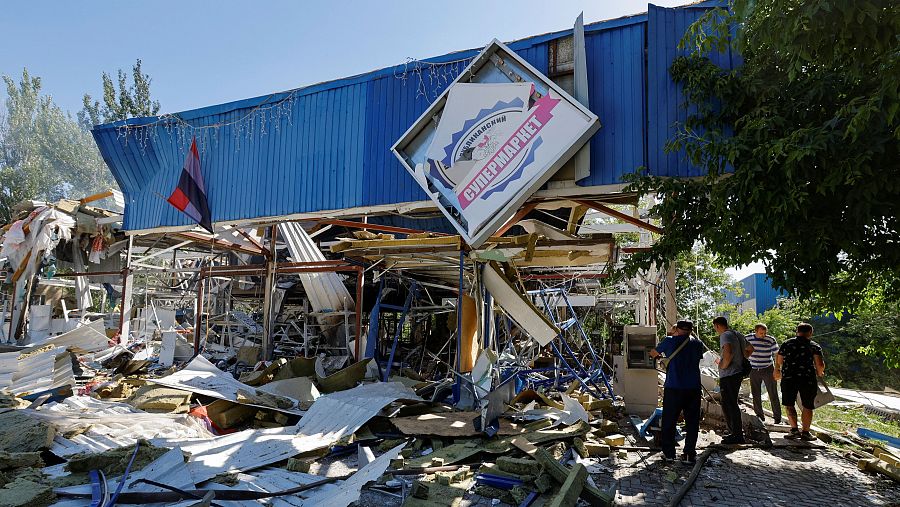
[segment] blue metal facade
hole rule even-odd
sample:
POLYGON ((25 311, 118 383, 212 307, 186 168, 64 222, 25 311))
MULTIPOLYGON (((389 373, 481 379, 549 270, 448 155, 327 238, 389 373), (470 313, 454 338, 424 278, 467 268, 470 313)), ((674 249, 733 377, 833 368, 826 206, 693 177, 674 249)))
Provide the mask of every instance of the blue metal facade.
MULTIPOLYGON (((709 10, 709 4, 699 4, 678 8, 665 8, 649 5, 647 28, 647 52, 648 56, 647 75, 648 136, 647 157, 647 166, 652 175, 678 177, 696 176, 699 171, 688 162, 684 150, 666 153, 666 142, 674 136, 678 124, 683 124, 690 111, 683 106, 684 100, 682 88, 672 80, 669 69, 674 58, 688 53, 678 48, 679 43, 688 28, 709 10)), ((722 68, 731 69, 739 59, 729 50, 724 53, 714 53, 709 55, 712 61, 722 68)))
MULTIPOLYGON (((219 222, 426 200, 425 194, 390 153, 389 148, 479 51, 469 50, 289 91, 160 117, 138 118, 95 127, 92 134, 126 198, 125 229, 137 230, 190 224, 187 218, 164 201, 176 184, 192 135, 197 137, 213 221, 219 222)), ((585 26, 590 104, 603 126, 591 140, 591 174, 577 184, 587 186, 621 183, 622 176, 644 166, 654 175, 697 176, 697 170, 662 154, 662 148, 683 99, 666 72, 681 33, 704 9, 696 6, 668 9, 650 6, 650 13, 585 26)), ((544 74, 548 69, 548 46, 552 40, 572 35, 572 29, 515 41, 508 46, 544 74)))
POLYGON ((748 301, 753 301, 753 308, 756 314, 761 314, 777 305, 777 299, 790 296, 787 292, 780 290, 774 288, 772 282, 765 273, 756 273, 748 276, 738 282, 743 291, 742 295, 739 297, 730 292, 726 294, 726 300, 732 304, 742 304, 748 301))

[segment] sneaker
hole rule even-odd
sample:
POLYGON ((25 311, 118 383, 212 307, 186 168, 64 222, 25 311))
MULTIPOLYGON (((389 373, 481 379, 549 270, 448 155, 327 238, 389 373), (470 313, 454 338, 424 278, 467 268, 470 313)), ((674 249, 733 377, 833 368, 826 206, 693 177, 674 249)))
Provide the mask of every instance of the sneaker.
POLYGON ((799 438, 804 441, 813 441, 817 440, 817 437, 813 435, 808 431, 804 431, 799 434, 799 438))
POLYGON ((746 443, 745 439, 741 436, 734 435, 730 435, 722 439, 721 444, 728 445, 733 445, 744 444, 746 443))
POLYGON ((796 428, 791 428, 789 433, 785 435, 785 439, 793 440, 797 440, 801 438, 801 434, 799 430, 796 428))
POLYGON ((675 457, 671 457, 664 455, 663 455, 662 459, 662 463, 667 464, 671 464, 675 462, 675 457))
POLYGON ((684 453, 681 458, 681 462, 688 465, 692 465, 696 464, 697 459, 696 458, 696 454, 694 453, 684 453))

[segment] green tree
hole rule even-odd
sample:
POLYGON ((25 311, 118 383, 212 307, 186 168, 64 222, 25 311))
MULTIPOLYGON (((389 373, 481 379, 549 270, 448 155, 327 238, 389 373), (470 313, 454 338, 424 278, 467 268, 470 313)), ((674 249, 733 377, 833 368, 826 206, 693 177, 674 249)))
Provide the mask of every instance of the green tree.
POLYGON ((0 221, 7 223, 12 217, 12 207, 22 200, 31 199, 54 201, 67 196, 82 197, 116 186, 111 174, 103 161, 90 134, 82 130, 76 121, 53 102, 49 96, 41 95, 41 81, 39 77, 31 76, 25 68, 18 83, 8 76, 2 76, 6 87, 6 116, 0 119, 0 221))
POLYGON ((142 61, 138 58, 132 72, 132 84, 128 86, 128 74, 121 69, 118 70, 116 84, 107 72, 102 72, 103 98, 103 103, 93 99, 88 93, 83 96, 83 108, 77 115, 82 128, 89 130, 95 125, 136 117, 153 116, 157 114, 160 108, 159 102, 152 99, 150 90, 151 78, 142 72, 142 61))
POLYGON ((696 245, 690 250, 679 254, 676 259, 676 305, 679 318, 693 319, 697 334, 711 346, 716 342, 711 323, 714 318, 728 310, 729 306, 724 301, 728 293, 740 293, 740 287, 726 271, 714 254, 707 248, 701 245, 696 245))
POLYGON ((883 299, 883 294, 875 285, 866 296, 867 303, 855 314, 834 315, 817 308, 816 301, 790 298, 779 299, 777 306, 757 315, 753 312, 739 312, 736 308, 729 313, 730 325, 739 331, 749 333, 758 321, 766 324, 770 334, 780 342, 795 335, 795 327, 800 322, 812 322, 815 329, 814 338, 823 348, 826 364, 826 379, 830 385, 861 389, 881 390, 885 386, 900 387, 900 303, 883 299))
POLYGON ((810 320, 805 306, 795 299, 785 298, 779 299, 776 306, 767 310, 760 314, 750 311, 741 312, 736 306, 728 314, 730 327, 742 333, 748 334, 753 332, 756 324, 761 323, 767 326, 769 335, 777 339, 779 343, 790 337, 795 336, 795 329, 800 322, 810 320))
POLYGON ((864 300, 870 278, 884 279, 885 294, 896 300, 900 294, 900 222, 900 120, 900 2, 896 0, 864 0, 845 2, 809 0, 734 0, 730 10, 713 9, 692 27, 682 43, 690 53, 673 61, 670 74, 684 89, 690 114, 666 149, 683 151, 691 163, 704 169, 708 176, 698 179, 669 179, 635 175, 631 189, 663 197, 653 211, 667 230, 649 253, 635 256, 636 264, 664 263, 701 241, 727 265, 741 265, 763 260, 774 285, 800 297, 817 295, 832 308, 857 308, 864 300), (706 56, 727 47, 743 55, 742 67, 723 71, 706 56))

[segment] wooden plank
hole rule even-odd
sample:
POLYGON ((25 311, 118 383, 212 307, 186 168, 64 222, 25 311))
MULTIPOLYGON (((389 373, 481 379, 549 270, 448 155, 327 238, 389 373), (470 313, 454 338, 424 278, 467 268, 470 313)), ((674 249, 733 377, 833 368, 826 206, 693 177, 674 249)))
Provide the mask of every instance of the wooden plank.
POLYGON ((343 227, 367 230, 367 229, 391 233, 408 234, 433 234, 437 236, 449 236, 449 234, 408 228, 359 222, 347 220, 333 219, 319 219, 319 224, 328 224, 336 226, 343 227))
POLYGON ((527 245, 525 250, 524 259, 526 261, 530 261, 534 258, 535 249, 538 239, 538 234, 530 234, 529 236, 527 245))
POLYGON ((570 214, 567 225, 566 231, 571 234, 575 234, 578 226, 579 221, 584 217, 586 213, 589 208, 586 206, 580 204, 571 208, 570 214))
POLYGON ((598 202, 589 200, 576 200, 578 199, 572 201, 595 210, 657 234, 662 234, 664 233, 663 229, 634 217, 616 210, 598 202))
POLYGON ((515 225, 531 212, 537 206, 537 202, 530 202, 532 203, 527 203, 499 229, 495 232, 495 236, 501 236, 506 233, 509 229, 515 225))
POLYGON ((113 196, 113 192, 110 190, 105 191, 85 197, 79 200, 80 204, 85 204, 99 200, 104 198, 113 196))
POLYGON ((389 240, 365 240, 343 241, 330 247, 333 253, 338 253, 352 249, 381 249, 394 247, 415 246, 441 246, 459 249, 461 238, 458 236, 445 236, 433 238, 399 239, 389 240))
MULTIPOLYGON (((383 255, 398 254, 456 252, 460 249, 460 241, 458 236, 447 237, 412 239, 372 240, 348 240, 340 242, 331 246, 331 251, 335 253, 368 250, 370 255, 376 253, 383 255)), ((536 251, 535 256, 544 255, 537 252, 550 248, 562 250, 567 247, 587 247, 595 249, 604 245, 611 245, 615 242, 611 236, 607 238, 595 238, 566 240, 538 239, 535 245, 536 251)), ((487 251, 498 248, 527 248, 530 234, 512 237, 493 238, 477 251, 487 251)), ((566 256, 567 251, 561 255, 566 256)))
MULTIPOLYGON (((546 450, 542 448, 537 448, 532 455, 556 481, 565 484, 571 472, 569 468, 555 460, 551 454, 546 450)), ((602 506, 604 507, 613 505, 614 496, 613 496, 593 486, 583 481, 583 488, 580 492, 580 497, 584 499, 593 506, 602 506)))
POLYGON ((573 507, 575 506, 584 487, 587 474, 585 466, 579 463, 574 466, 557 494, 548 505, 551 507, 573 507))

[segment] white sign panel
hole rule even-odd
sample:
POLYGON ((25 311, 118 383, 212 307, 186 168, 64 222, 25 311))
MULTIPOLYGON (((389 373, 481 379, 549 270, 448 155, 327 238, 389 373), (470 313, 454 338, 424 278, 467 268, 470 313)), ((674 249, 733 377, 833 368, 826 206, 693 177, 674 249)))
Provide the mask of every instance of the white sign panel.
POLYGON ((573 155, 600 126, 597 118, 554 84, 495 40, 461 75, 470 77, 472 82, 456 81, 392 148, 394 152, 469 244, 477 248, 504 224, 525 200, 573 155), (433 118, 440 117, 435 128, 433 118), (488 82, 477 82, 479 77, 488 82))

